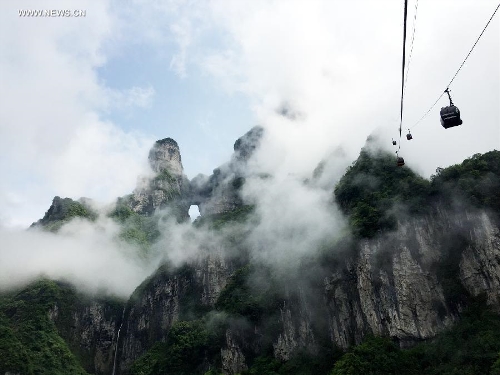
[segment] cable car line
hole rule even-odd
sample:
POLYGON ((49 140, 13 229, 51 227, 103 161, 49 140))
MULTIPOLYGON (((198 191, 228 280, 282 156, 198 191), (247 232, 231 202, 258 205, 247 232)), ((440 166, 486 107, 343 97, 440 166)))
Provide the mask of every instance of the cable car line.
POLYGON ((403 46, 402 67, 402 71, 401 94, 401 103, 400 116, 399 137, 399 141, 398 150, 396 151, 397 159, 397 166, 404 166, 404 159, 398 155, 401 147, 401 137, 402 131, 403 111, 404 93, 405 85, 405 65, 406 37, 407 15, 407 10, 408 0, 405 0, 404 5, 404 21, 403 42, 403 46))
POLYGON ((469 52, 457 71, 449 83, 448 82, 447 88, 449 87, 462 68, 468 58, 472 52, 488 26, 496 13, 500 6, 500 2, 496 8, 492 15, 483 29, 481 33, 477 39, 469 52))
POLYGON ((401 94, 401 101, 400 120, 400 124, 399 129, 400 141, 401 139, 402 128, 403 110, 404 94, 405 72, 405 59, 406 41, 406 37, 407 15, 407 6, 408 0, 405 0, 404 9, 404 22, 403 43, 403 47, 402 68, 402 73, 401 94))
POLYGON ((416 28, 416 24, 418 5, 418 0, 416 0, 414 15, 413 23, 412 40, 411 38, 410 51, 406 72, 404 87, 405 85, 405 93, 406 91, 407 82, 410 68, 410 67, 413 50, 414 42, 416 28))
MULTIPOLYGON (((480 39, 489 25, 491 21, 500 7, 500 3, 499 3, 491 16, 482 31, 478 37, 467 55, 454 75, 446 87, 446 88, 432 105, 427 111, 410 129, 414 129, 430 112, 443 96, 447 92, 449 96, 449 87, 452 83, 464 65, 466 61, 471 54, 480 39)), ((451 96, 450 101, 451 103, 451 96)))

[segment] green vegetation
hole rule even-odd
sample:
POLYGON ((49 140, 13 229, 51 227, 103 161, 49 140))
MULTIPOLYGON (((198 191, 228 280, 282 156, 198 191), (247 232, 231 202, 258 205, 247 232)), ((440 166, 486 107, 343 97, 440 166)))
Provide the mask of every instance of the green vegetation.
POLYGON ((237 223, 243 223, 250 219, 255 210, 255 205, 244 205, 231 211, 226 212, 218 214, 207 216, 202 216, 198 217, 193 224, 197 227, 200 227, 206 224, 209 228, 217 230, 229 225, 237 223))
POLYGON ((397 167, 394 156, 383 151, 370 151, 363 149, 358 158, 348 169, 335 188, 334 195, 343 212, 349 215, 351 227, 358 237, 370 238, 385 230, 396 229, 396 211, 405 208, 411 215, 418 215, 431 211, 434 201, 443 201, 449 205, 456 204, 457 198, 464 203, 480 208, 484 207, 489 208, 494 212, 500 212, 500 196, 494 192, 500 191, 500 151, 492 151, 483 155, 477 154, 461 163, 444 169, 438 168, 437 173, 428 181, 417 175, 407 167, 397 167))
POLYGON ((55 197, 51 206, 42 219, 31 226, 40 226, 45 230, 53 232, 57 232, 63 225, 75 218, 81 218, 93 221, 97 218, 97 213, 93 211, 90 207, 80 202, 67 198, 62 199, 59 197, 55 197))
POLYGON ((336 352, 331 351, 329 352, 322 352, 317 355, 313 355, 305 352, 295 354, 288 362, 282 362, 277 360, 271 356, 262 356, 258 357, 253 361, 252 365, 247 371, 243 371, 240 375, 327 375, 330 371, 337 356, 336 352))
POLYGON ((179 184, 177 178, 171 175, 169 171, 163 169, 159 174, 154 177, 151 184, 155 190, 160 190, 164 192, 167 201, 171 201, 181 195, 181 191, 179 189, 179 184))
POLYGON ((123 225, 119 236, 122 240, 139 246, 146 253, 152 243, 159 238, 160 234, 158 227, 158 217, 151 217, 143 216, 135 213, 129 217, 123 225))
POLYGON ((156 216, 146 216, 138 214, 131 209, 127 203, 130 197, 123 198, 119 198, 115 208, 109 215, 109 216, 117 221, 122 227, 119 236, 124 241, 138 246, 141 250, 143 256, 147 256, 151 245, 159 238, 160 234, 158 223, 159 218, 156 216))
POLYGON ((58 302, 66 299, 62 289, 54 281, 42 280, 34 283, 17 293, 2 297, 0 301, 0 373, 45 374, 49 375, 86 374, 76 358, 70 350, 67 344, 59 335, 55 324, 49 317, 49 312, 58 302))
POLYGON ((125 223, 129 217, 136 215, 136 214, 129 206, 132 199, 132 195, 127 196, 118 198, 114 210, 108 216, 114 219, 121 224, 125 223))
POLYGON ((400 350, 390 339, 381 337, 372 337, 365 338, 363 343, 357 346, 344 355, 336 362, 331 375, 348 375, 369 374, 373 375, 398 374, 420 374, 413 372, 414 368, 409 366, 414 364, 407 360, 406 352, 400 350))
POLYGON ((454 165, 444 169, 438 167, 436 175, 431 176, 432 186, 434 194, 439 194, 440 198, 451 204, 453 197, 459 197, 476 207, 485 207, 490 209, 494 212, 500 212, 500 178, 500 151, 495 150, 482 154, 476 154, 465 160, 460 164, 454 165))
POLYGON ((164 169, 154 177, 153 181, 156 182, 160 181, 164 181, 168 182, 173 183, 177 181, 177 179, 173 176, 171 174, 168 170, 164 169))
POLYGON ((493 365, 491 371, 491 375, 500 375, 500 353, 499 351, 498 358, 493 365))
POLYGON ((379 150, 371 153, 363 148, 358 158, 346 172, 337 185, 334 192, 336 200, 344 212, 349 215, 351 225, 355 233, 361 237, 373 237, 380 231, 396 228, 396 218, 394 210, 397 204, 406 206, 412 214, 420 213, 425 206, 429 188, 429 182, 417 175, 410 168, 396 166, 395 156, 379 150))
POLYGON ((131 369, 131 375, 150 375, 163 374, 180 375, 203 374, 207 365, 206 360, 215 357, 216 353, 220 353, 220 332, 216 330, 209 331, 205 321, 201 320, 193 321, 181 321, 173 324, 169 332, 166 342, 162 343, 158 342, 144 355, 135 361, 131 369))
MULTIPOLYGON (((271 275, 267 272, 258 279, 263 280, 267 282, 257 285, 253 284, 249 284, 250 277, 257 269, 248 265, 236 271, 233 275, 232 275, 223 291, 221 293, 215 305, 216 309, 224 311, 230 314, 247 318, 251 322, 256 324, 262 322, 264 316, 275 313, 279 308, 282 298, 276 287, 276 283, 273 283, 271 275)), ((265 272, 261 269, 260 271, 265 272)))

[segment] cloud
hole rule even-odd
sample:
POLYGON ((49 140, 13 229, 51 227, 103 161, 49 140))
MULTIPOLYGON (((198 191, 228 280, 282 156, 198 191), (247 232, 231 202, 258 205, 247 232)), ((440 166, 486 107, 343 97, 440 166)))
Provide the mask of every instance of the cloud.
MULTIPOLYGON (((0 147, 8 157, 0 160, 0 221, 6 226, 27 225, 42 216, 54 195, 110 200, 133 190, 137 176, 145 172, 150 138, 137 132, 126 132, 104 116, 115 111, 130 111, 153 106, 157 89, 145 82, 119 89, 107 86, 97 72, 115 54, 125 54, 128 49, 151 44, 165 60, 164 68, 186 78, 193 71, 212 78, 213 89, 245 95, 257 120, 267 130, 261 146, 250 165, 250 176, 269 172, 271 180, 249 178, 244 191, 249 202, 257 203, 256 214, 261 221, 250 237, 255 257, 277 263, 285 259, 297 259, 340 231, 344 224, 331 202, 331 189, 349 162, 355 159, 368 134, 376 130, 389 146, 399 126, 399 109, 402 20, 402 3, 389 2, 382 7, 376 1, 257 1, 245 2, 215 0, 211 2, 135 0, 131 1, 78 1, 78 8, 87 9, 87 17, 81 19, 19 18, 16 9, 38 7, 36 2, 18 2, 0 7, 0 44, 4 52, 0 60, 3 83, 0 87, 0 147), (323 176, 314 184, 303 184, 321 160, 327 159, 323 176)), ((462 110, 465 125, 458 129, 443 131, 435 112, 413 132, 414 140, 403 144, 405 163, 429 176, 435 169, 498 146, 500 139, 498 105, 499 99, 499 74, 498 21, 492 24, 451 89, 456 102, 462 110)), ((405 105, 405 124, 413 124, 443 90, 493 10, 493 0, 483 1, 479 7, 477 1, 421 3, 405 105)), ((115 255, 122 268, 133 273, 137 284, 141 271, 121 255, 122 248, 113 243, 113 226, 104 224, 106 235, 100 238, 97 230, 79 226, 72 234, 57 240, 53 235, 29 232, 26 236, 2 230, 2 240, 9 249, 18 248, 23 260, 37 259, 43 267, 36 268, 30 261, 27 271, 2 247, 2 258, 26 279, 41 270, 59 278, 74 272, 78 280, 98 288, 86 275, 99 274, 115 255), (60 249, 70 248, 87 263, 82 275, 60 249), (106 244, 111 250, 100 259, 90 248, 104 249, 106 244), (47 261, 27 250, 39 244, 47 261), (56 268, 45 264, 56 258, 56 268), (81 234, 88 230, 89 240, 81 234)), ((203 231, 196 232, 188 225, 172 225, 164 230, 163 250, 175 265, 197 256, 203 243, 219 246, 218 239, 203 231)), ((43 3, 45 8, 61 8, 61 1, 43 3)), ((118 273, 103 284, 116 288, 118 273)), ((225 132, 214 124, 213 132, 225 132)))
MULTIPOLYGON (((107 55, 104 49, 116 31, 118 26, 109 9, 110 2, 79 1, 76 8, 86 10, 86 18, 41 18, 18 17, 17 9, 35 9, 38 3, 25 1, 2 5, 0 33, 0 44, 5 52, 0 61, 0 70, 3 82, 0 88, 0 146, 7 157, 0 160, 0 172, 4 177, 0 187, 0 205, 4 207, 3 222, 12 225, 28 225, 42 215, 54 194, 72 197, 87 196, 102 200, 111 200, 132 190, 138 175, 147 168, 145 161, 152 139, 138 132, 126 132, 113 123, 103 118, 103 114, 113 110, 148 107, 154 94, 154 87, 134 87, 121 90, 108 87, 98 78, 97 69, 106 63, 107 55)), ((44 9, 67 9, 67 2, 44 2, 44 9)))
POLYGON ((118 240, 119 226, 110 219, 100 217, 96 223, 76 219, 62 227, 59 233, 55 234, 37 230, 22 231, 0 228, 0 289, 4 290, 25 284, 41 276, 47 277, 58 280, 70 281, 80 289, 90 293, 102 293, 113 294, 125 298, 156 268, 158 262, 152 261, 148 262, 138 256, 137 249, 118 240))
POLYGON ((179 76, 184 77, 186 76, 186 58, 187 50, 191 42, 191 26, 185 17, 177 22, 172 24, 170 28, 173 35, 178 44, 179 48, 179 52, 175 54, 172 58, 170 62, 170 68, 174 70, 179 76))
POLYGON ((250 229, 249 242, 251 246, 253 258, 279 269, 288 271, 292 269, 296 270, 303 258, 307 255, 315 254, 319 250, 320 246, 336 238, 346 226, 345 221, 333 202, 331 191, 315 187, 294 176, 283 176, 264 179, 249 179, 244 187, 244 194, 247 200, 257 202, 256 211, 258 222, 250 229))
MULTIPOLYGON (((184 71, 199 69, 213 77, 215 85, 229 93, 239 92, 248 96, 259 124, 269 129, 269 135, 264 142, 274 142, 263 146, 264 156, 261 161, 280 160, 276 165, 304 173, 340 145, 352 160, 356 157, 367 136, 377 129, 387 140, 387 150, 398 133, 401 78, 402 28, 403 3, 389 2, 382 7, 376 2, 314 1, 292 0, 284 2, 261 0, 249 2, 232 2, 217 0, 206 4, 177 5, 173 14, 182 20, 182 32, 168 33, 180 46, 184 71), (278 115, 283 105, 301 116, 285 121, 278 115), (212 36, 218 43, 207 43, 206 35, 212 36), (192 32, 193 25, 197 25, 198 33, 192 32), (189 34, 189 43, 184 42, 189 34)), ((500 145, 499 112, 488 110, 496 107, 500 100, 499 51, 497 40, 499 23, 494 20, 454 83, 452 89, 466 119, 463 127, 445 131, 439 125, 438 109, 447 103, 444 99, 415 130, 413 142, 403 141, 402 150, 411 165, 429 177, 436 168, 458 162, 475 153, 488 151, 500 145)), ((474 42, 497 4, 492 0, 479 3, 475 1, 443 1, 438 4, 423 2, 419 6, 411 68, 406 92, 403 128, 412 127, 442 92, 474 42)), ((409 8, 407 34, 411 36, 414 7, 409 8)))

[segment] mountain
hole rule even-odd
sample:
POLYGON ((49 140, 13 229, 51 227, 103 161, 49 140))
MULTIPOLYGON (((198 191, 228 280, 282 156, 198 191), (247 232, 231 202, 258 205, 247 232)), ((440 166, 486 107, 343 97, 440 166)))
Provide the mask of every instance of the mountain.
MULTIPOLYGON (((146 258, 177 245, 169 231, 183 230, 186 239, 180 252, 196 251, 178 263, 169 258, 124 301, 104 294, 98 296, 85 294, 66 282, 43 279, 0 296, 0 373, 5 374, 177 374, 423 374, 500 374, 500 366, 500 176, 500 151, 474 155, 460 164, 439 170, 428 181, 406 167, 397 167, 393 156, 379 149, 371 138, 331 192, 315 182, 325 177, 323 166, 336 160, 323 161, 310 179, 292 182, 312 194, 330 194, 325 211, 341 211, 346 227, 331 228, 332 235, 310 243, 311 249, 273 261, 256 255, 263 251, 274 252, 257 227, 273 225, 266 222, 260 201, 244 192, 254 183, 271 190, 274 176, 255 174, 247 164, 265 133, 258 126, 235 142, 233 158, 208 176, 199 175, 190 181, 184 174, 179 147, 171 137, 155 142, 148 157, 154 176, 142 178, 131 195, 119 198, 108 216, 121 226, 119 238, 133 245, 146 258), (191 205, 199 205, 201 217, 190 225, 188 211, 191 205)), ((93 222, 98 216, 87 199, 77 201, 56 197, 45 216, 33 226, 55 232, 74 217, 93 222)), ((299 239, 307 233, 291 233, 290 237, 299 239)), ((270 229, 271 236, 283 235, 270 229)))

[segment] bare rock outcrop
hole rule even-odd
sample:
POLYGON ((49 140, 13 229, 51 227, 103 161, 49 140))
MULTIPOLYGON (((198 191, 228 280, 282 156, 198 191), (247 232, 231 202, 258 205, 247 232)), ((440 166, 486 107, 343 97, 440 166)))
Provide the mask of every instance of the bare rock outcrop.
POLYGON ((179 147, 176 141, 170 138, 166 138, 161 140, 156 141, 149 154, 149 163, 155 175, 152 177, 141 177, 138 182, 137 186, 129 202, 130 208, 135 212, 146 215, 152 215, 156 210, 166 208, 170 209, 180 222, 189 218, 188 212, 190 204, 190 185, 189 181, 183 172, 183 167, 179 147))

